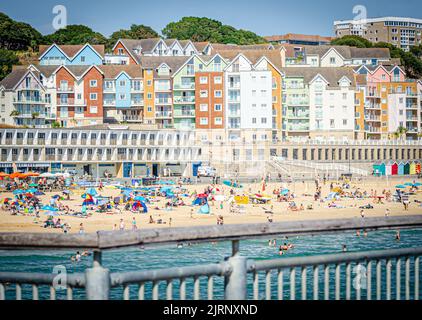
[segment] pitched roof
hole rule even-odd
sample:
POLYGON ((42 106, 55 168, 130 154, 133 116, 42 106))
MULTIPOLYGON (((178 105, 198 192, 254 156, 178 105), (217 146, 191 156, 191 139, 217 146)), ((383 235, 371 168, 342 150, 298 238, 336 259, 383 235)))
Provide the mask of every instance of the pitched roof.
POLYGON ((231 50, 221 50, 217 52, 225 59, 233 60, 241 52, 251 63, 255 64, 264 56, 280 71, 282 67, 281 55, 278 50, 250 50, 235 49, 231 50))
MULTIPOLYGON (((69 58, 73 58, 86 44, 81 44, 83 45, 57 45, 69 58)), ((100 56, 104 57, 105 50, 105 46, 103 45, 90 45, 100 56)), ((39 56, 41 56, 53 45, 40 45, 39 48, 39 56)))
POLYGON ((27 68, 16 68, 10 73, 0 82, 0 86, 3 86, 6 90, 10 90, 14 88, 24 76, 28 71, 27 68))
POLYGON ((127 73, 129 77, 134 78, 141 78, 143 77, 143 73, 141 67, 138 65, 102 65, 98 67, 103 71, 105 79, 113 79, 117 77, 121 72, 123 72, 127 73))
POLYGON ((311 81, 319 74, 326 80, 329 82, 329 86, 333 88, 338 87, 338 81, 344 77, 347 77, 352 83, 352 87, 356 86, 355 75, 353 69, 348 67, 288 67, 282 69, 286 77, 297 77, 304 78, 305 83, 309 83, 311 81))
POLYGON ((193 58, 190 56, 141 56, 141 65, 142 69, 154 69, 154 77, 163 78, 170 78, 174 72, 176 72, 187 60, 193 58), (167 64, 170 68, 170 75, 166 76, 158 75, 157 68, 163 63, 167 64))
POLYGON ((386 59, 390 59, 390 50, 387 48, 362 48, 350 47, 351 57, 354 58, 373 58, 386 59))

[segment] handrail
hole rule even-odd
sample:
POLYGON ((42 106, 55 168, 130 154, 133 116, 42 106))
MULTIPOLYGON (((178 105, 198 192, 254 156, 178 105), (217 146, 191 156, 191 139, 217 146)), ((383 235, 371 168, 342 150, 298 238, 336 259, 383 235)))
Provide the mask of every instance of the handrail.
POLYGON ((280 235, 287 236, 333 233, 365 229, 369 231, 374 230, 405 229, 422 228, 422 216, 416 215, 412 216, 363 218, 302 221, 276 223, 250 224, 204 226, 176 228, 148 229, 133 231, 101 231, 89 234, 15 233, 0 233, 0 248, 8 250, 25 249, 42 249, 46 248, 63 249, 75 248, 80 249, 95 249, 99 250, 135 246, 173 244, 184 242, 195 242, 228 241, 269 237, 280 235))

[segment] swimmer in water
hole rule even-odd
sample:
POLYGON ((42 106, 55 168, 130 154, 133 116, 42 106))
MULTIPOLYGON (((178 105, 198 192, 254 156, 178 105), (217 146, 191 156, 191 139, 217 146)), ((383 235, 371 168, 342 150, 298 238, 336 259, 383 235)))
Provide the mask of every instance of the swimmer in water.
POLYGON ((345 244, 343 244, 342 249, 343 252, 347 252, 347 248, 345 244))
POLYGON ((357 230, 356 235, 358 238, 360 236, 360 232, 361 231, 357 230))
POLYGON ((400 231, 397 231, 395 237, 396 240, 399 241, 400 241, 400 231))

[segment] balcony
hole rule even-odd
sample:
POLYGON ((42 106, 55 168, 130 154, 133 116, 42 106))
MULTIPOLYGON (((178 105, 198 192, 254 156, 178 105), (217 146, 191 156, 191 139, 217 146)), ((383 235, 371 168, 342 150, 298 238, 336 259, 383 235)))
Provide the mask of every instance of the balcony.
POLYGON ((49 104, 50 102, 50 101, 44 98, 44 99, 41 97, 32 97, 21 96, 13 98, 13 103, 22 104, 49 104))
POLYGON ((106 106, 115 106, 116 102, 115 100, 103 100, 103 105, 106 106))
POLYGON ((144 100, 140 99, 132 99, 131 102, 132 106, 143 106, 144 104, 144 100))
POLYGON ((103 87, 103 92, 106 93, 113 93, 115 92, 115 88, 114 86, 112 87, 103 87))
POLYGON ((57 93, 73 93, 74 91, 74 87, 65 86, 61 86, 57 88, 57 93))
POLYGON ((163 105, 172 104, 172 99, 170 98, 164 99, 166 98, 156 98, 155 100, 155 104, 158 105, 163 105))
POLYGON ((295 112, 297 113, 288 112, 287 114, 287 118, 292 119, 309 119, 309 115, 310 116, 308 112, 295 112))
POLYGON ((241 85, 240 87, 240 82, 235 82, 237 83, 229 83, 228 89, 240 89, 241 85))
POLYGON ((141 87, 131 87, 131 93, 136 93, 143 92, 144 90, 143 86, 139 86, 141 87))
POLYGON ((298 132, 305 132, 309 131, 309 125, 302 125, 298 124, 296 125, 290 124, 286 126, 287 131, 298 132))
POLYGON ((170 111, 157 111, 155 114, 156 118, 171 118, 172 116, 172 112, 170 111))
POLYGON ((85 106, 87 105, 87 101, 85 100, 80 100, 72 98, 68 98, 67 100, 63 100, 59 99, 57 102, 57 105, 60 106, 85 106))
POLYGON ((368 98, 372 98, 379 99, 381 98, 379 93, 377 92, 368 92, 366 96, 368 98))
POLYGON ((142 119, 141 115, 123 115, 122 118, 123 121, 129 121, 127 122, 133 121, 137 121, 141 122, 142 120, 142 119))
POLYGON ((366 104, 365 107, 367 109, 381 110, 381 108, 380 104, 366 104))
POLYGON ((231 103, 240 103, 240 96, 229 96, 228 98, 228 102, 231 103))
POLYGON ((309 104, 309 100, 307 99, 288 99, 287 102, 288 105, 291 106, 308 106, 309 104))
POLYGON ((169 86, 155 86, 154 88, 155 92, 164 92, 171 91, 171 87, 169 86))
POLYGON ((408 104, 407 106, 406 104, 406 109, 413 109, 417 110, 418 108, 417 104, 408 104))
POLYGON ((372 115, 365 115, 365 119, 366 121, 375 122, 381 122, 381 120, 380 116, 372 115))
POLYGON ((195 102, 195 96, 182 97, 178 96, 179 97, 174 97, 174 103, 177 104, 191 103, 194 104, 195 102))
POLYGON ((194 90, 195 88, 195 84, 193 81, 192 83, 186 84, 175 84, 174 86, 174 90, 194 90))
POLYGON ((417 99, 418 98, 418 94, 413 92, 408 91, 407 93, 406 91, 406 97, 409 98, 413 98, 417 99))
POLYGON ((174 113, 174 117, 195 117, 195 110, 175 110, 174 113))

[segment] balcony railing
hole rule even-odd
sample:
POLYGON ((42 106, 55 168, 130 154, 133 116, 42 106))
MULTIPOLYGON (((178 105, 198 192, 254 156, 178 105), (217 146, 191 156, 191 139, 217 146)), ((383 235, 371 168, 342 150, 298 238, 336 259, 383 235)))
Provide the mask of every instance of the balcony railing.
POLYGON ((174 110, 174 117, 195 117, 195 110, 174 110))
POLYGON ((161 98, 156 98, 155 101, 156 106, 158 103, 158 105, 167 104, 172 104, 172 99, 170 98, 165 99, 161 98))
POLYGON ((58 93, 69 93, 74 92, 74 87, 68 86, 60 86, 62 87, 58 87, 57 90, 58 93))
MULTIPOLYGON (((164 295, 168 299, 216 299, 215 292, 225 293, 220 298, 229 300, 264 299, 269 300, 274 299, 353 300, 390 300, 393 296, 397 300, 420 300, 420 257, 422 253, 422 247, 336 253, 332 254, 303 256, 266 260, 255 260, 241 255, 239 251, 240 241, 246 239, 273 239, 281 236, 313 235, 317 234, 353 232, 357 230, 385 230, 416 229, 422 226, 422 216, 405 216, 398 217, 339 220, 306 221, 248 225, 227 225, 215 227, 202 227, 147 229, 139 231, 101 231, 89 234, 0 233, 0 247, 9 250, 59 249, 94 250, 92 267, 81 273, 68 274, 66 280, 66 299, 74 299, 74 289, 81 288, 85 289, 85 298, 91 300, 108 300, 114 290, 123 289, 117 298, 127 300, 132 299, 130 287, 136 286, 138 300, 150 299, 157 300, 164 295), (201 265, 150 270, 137 270, 126 272, 111 272, 102 265, 102 250, 126 247, 153 246, 164 244, 192 243, 203 242, 217 242, 232 241, 232 254, 224 261, 201 265), (200 277, 206 278, 204 291, 200 290, 200 277), (178 294, 174 293, 173 286, 176 282, 180 285, 178 294), (152 290, 144 290, 152 284, 152 290)), ((12 291, 15 299, 56 299, 55 281, 57 274, 18 272, 12 270, 7 272, 0 272, 0 300, 6 299, 6 293, 12 291), (49 293, 40 293, 39 286, 46 286, 50 288, 49 293), (32 284, 32 292, 22 290, 22 286, 32 284)))
POLYGON ((28 104, 47 104, 51 103, 51 101, 47 99, 40 97, 32 97, 20 96, 16 98, 13 98, 13 102, 15 103, 28 104))
POLYGON ((174 96, 174 103, 195 103, 195 96, 185 97, 176 96, 175 98, 174 96))
POLYGON ((157 111, 155 115, 156 115, 157 118, 171 118, 172 116, 172 112, 170 111, 157 111))
POLYGON ((85 106, 87 105, 87 101, 86 99, 82 99, 80 100, 72 98, 68 98, 67 100, 63 100, 59 99, 57 101, 57 105, 62 106, 85 106))

